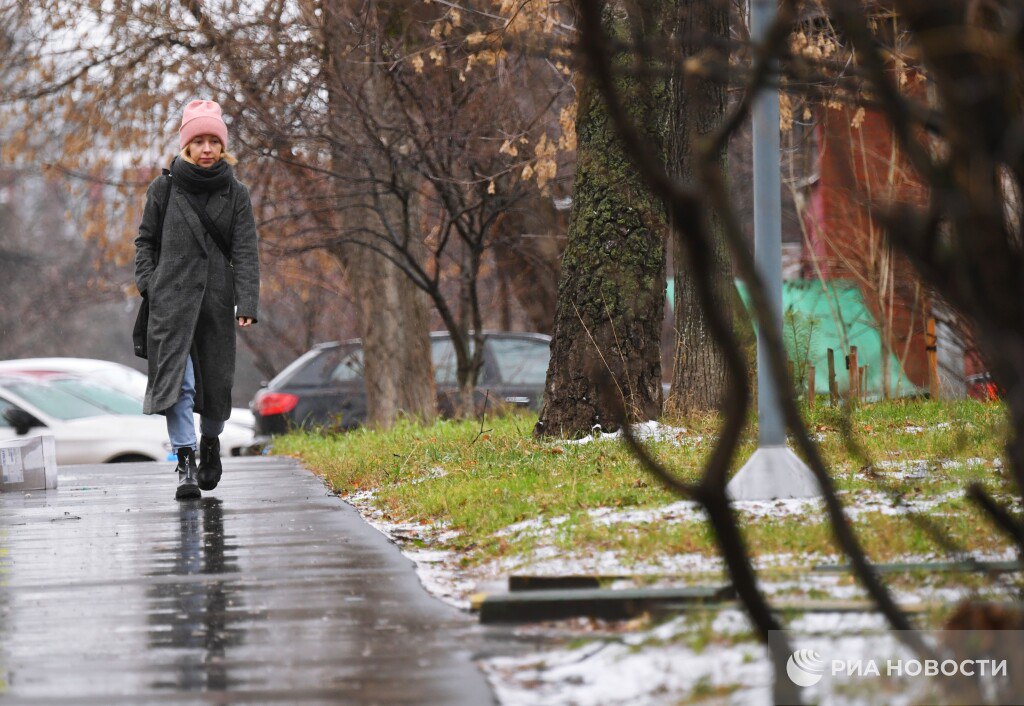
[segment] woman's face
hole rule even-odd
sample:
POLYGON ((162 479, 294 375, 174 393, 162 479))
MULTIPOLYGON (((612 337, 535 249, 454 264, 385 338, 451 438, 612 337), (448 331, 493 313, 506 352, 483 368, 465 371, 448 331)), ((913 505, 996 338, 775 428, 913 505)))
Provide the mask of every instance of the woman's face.
POLYGON ((223 146, 219 138, 213 135, 208 134, 206 135, 199 135, 192 139, 187 148, 189 158, 195 163, 201 167, 208 168, 220 160, 223 154, 223 146))

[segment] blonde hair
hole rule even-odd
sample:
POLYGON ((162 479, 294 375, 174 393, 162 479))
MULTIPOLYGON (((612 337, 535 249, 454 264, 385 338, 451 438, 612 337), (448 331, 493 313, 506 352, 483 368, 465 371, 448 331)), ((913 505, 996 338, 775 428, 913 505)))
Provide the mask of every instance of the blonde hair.
MULTIPOLYGON (((232 166, 236 165, 238 162, 237 158, 232 155, 225 150, 221 155, 221 159, 232 166)), ((188 147, 186 146, 178 155, 191 164, 196 164, 188 155, 188 147)))

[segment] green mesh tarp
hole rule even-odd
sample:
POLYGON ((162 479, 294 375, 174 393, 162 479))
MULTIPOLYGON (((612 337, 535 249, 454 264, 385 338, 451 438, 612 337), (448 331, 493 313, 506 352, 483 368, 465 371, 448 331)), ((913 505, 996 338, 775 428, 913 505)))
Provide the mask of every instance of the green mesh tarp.
MULTIPOLYGON (((796 376, 803 379, 804 361, 809 360, 816 368, 815 387, 818 394, 828 394, 827 349, 834 349, 837 382, 841 392, 847 390, 849 377, 844 363, 850 346, 857 346, 859 366, 867 365, 866 394, 868 398, 882 398, 881 337, 876 323, 855 283, 847 280, 818 281, 814 280, 792 280, 783 283, 784 338, 790 360, 794 361, 796 376)), ((908 380, 896 356, 889 353, 889 392, 892 397, 915 395, 924 392, 908 380)), ((743 282, 737 281, 736 286, 741 298, 749 307, 747 290, 743 282)), ((674 281, 668 281, 668 302, 674 302, 674 281)))

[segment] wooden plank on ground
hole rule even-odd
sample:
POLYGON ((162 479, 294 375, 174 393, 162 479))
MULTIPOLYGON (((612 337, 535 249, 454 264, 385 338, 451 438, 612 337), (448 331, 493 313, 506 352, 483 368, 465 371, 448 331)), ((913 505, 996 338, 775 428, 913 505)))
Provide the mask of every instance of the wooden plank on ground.
POLYGON ((583 575, 547 576, 511 575, 508 580, 508 590, 513 592, 559 589, 582 589, 599 588, 604 584, 613 581, 626 578, 622 576, 593 576, 583 575))
MULTIPOLYGON (((1016 561, 985 561, 969 562, 937 562, 874 564, 873 568, 880 573, 902 573, 916 571, 955 572, 974 572, 978 573, 995 572, 1003 573, 1020 571, 1024 570, 1024 562, 1016 561)), ((822 564, 813 566, 812 571, 827 572, 842 572, 851 571, 851 566, 847 564, 822 564)))
POLYGON ((611 620, 627 619, 640 615, 656 605, 666 603, 682 604, 705 601, 721 601, 733 598, 735 593, 731 585, 716 585, 675 588, 609 589, 540 590, 500 594, 478 594, 471 599, 472 609, 479 610, 481 623, 513 622, 531 622, 587 616, 611 620))
MULTIPOLYGON (((792 599, 770 600, 770 607, 774 612, 791 613, 869 613, 878 612, 877 606, 868 600, 792 599)), ((740 601, 729 600, 720 602, 706 601, 687 604, 666 602, 653 607, 652 612, 660 614, 682 612, 717 611, 728 609, 744 610, 740 601)), ((902 611, 909 614, 923 613, 947 606, 933 603, 918 603, 899 606, 902 611)))
MULTIPOLYGON (((812 613, 851 613, 878 612, 878 606, 871 601, 867 600, 797 600, 780 600, 771 602, 772 609, 781 612, 812 613)), ((901 611, 909 614, 929 612, 943 606, 940 604, 922 603, 899 605, 901 611)))

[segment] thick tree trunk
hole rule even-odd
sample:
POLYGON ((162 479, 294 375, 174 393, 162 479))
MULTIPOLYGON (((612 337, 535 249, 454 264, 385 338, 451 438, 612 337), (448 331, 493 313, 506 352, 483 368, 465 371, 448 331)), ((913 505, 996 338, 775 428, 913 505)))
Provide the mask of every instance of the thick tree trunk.
MULTIPOLYGON (((594 424, 610 430, 617 427, 616 398, 631 420, 656 419, 662 407, 661 368, 659 344, 665 297, 664 211, 624 152, 606 105, 595 87, 584 77, 580 88, 577 127, 577 164, 566 251, 563 256, 551 358, 547 375, 544 405, 535 431, 536 435, 578 436, 590 432, 594 424)), ((642 126, 653 145, 663 144, 663 91, 638 92, 635 80, 625 78, 619 82, 633 119, 642 126)), ((606 6, 604 18, 613 36, 622 36, 622 20, 606 6)))
MULTIPOLYGON (((673 238, 675 328, 676 340, 670 395, 666 402, 667 412, 683 415, 719 409, 729 382, 723 356, 707 328, 681 243, 673 238)), ((721 83, 683 75, 680 69, 673 78, 669 138, 669 168, 675 177, 686 184, 695 182, 695 164, 701 138, 713 132, 723 122, 726 106, 725 86, 721 83)), ((729 40, 728 5, 714 0, 678 0, 679 15, 676 30, 687 56, 697 55, 709 36, 729 40)), ((709 231, 715 238, 715 264, 718 306, 729 309, 733 279, 721 231, 722 225, 712 211, 709 231)), ((724 151, 720 157, 724 163, 726 156, 724 151)))
MULTIPOLYGON (((436 416, 436 401, 430 347, 427 299, 401 270, 367 245, 385 249, 390 246, 377 234, 403 232, 412 225, 404 220, 413 218, 410 211, 404 211, 394 195, 382 194, 377 202, 367 193, 365 209, 350 209, 343 217, 348 221, 338 224, 344 232, 353 233, 344 244, 333 248, 332 252, 345 268, 348 282, 359 304, 359 325, 364 351, 364 376, 367 393, 367 425, 388 429, 402 413, 428 422, 436 416), (352 223, 351 218, 364 218, 366 223, 352 223)), ((340 86, 354 77, 342 74, 343 67, 350 72, 355 62, 343 40, 346 35, 343 17, 336 8, 325 13, 325 39, 328 44, 332 83, 338 86, 329 94, 330 124, 340 135, 345 133, 346 121, 358 122, 350 112, 356 108, 346 102, 340 86)), ((367 45, 362 79, 364 108, 382 116, 388 109, 388 93, 376 61, 381 27, 369 17, 366 24, 373 34, 367 45)), ((332 159, 334 171, 340 174, 365 171, 368 185, 376 179, 386 182, 391 178, 393 166, 382 160, 365 159, 355 162, 350 154, 336 146, 332 159)))
POLYGON ((345 262, 349 283, 359 304, 359 325, 364 347, 364 375, 367 393, 367 425, 379 428, 388 428, 403 414, 429 421, 436 415, 436 402, 432 374, 427 309, 423 295, 397 267, 363 245, 352 244, 344 247, 340 258, 345 262))

